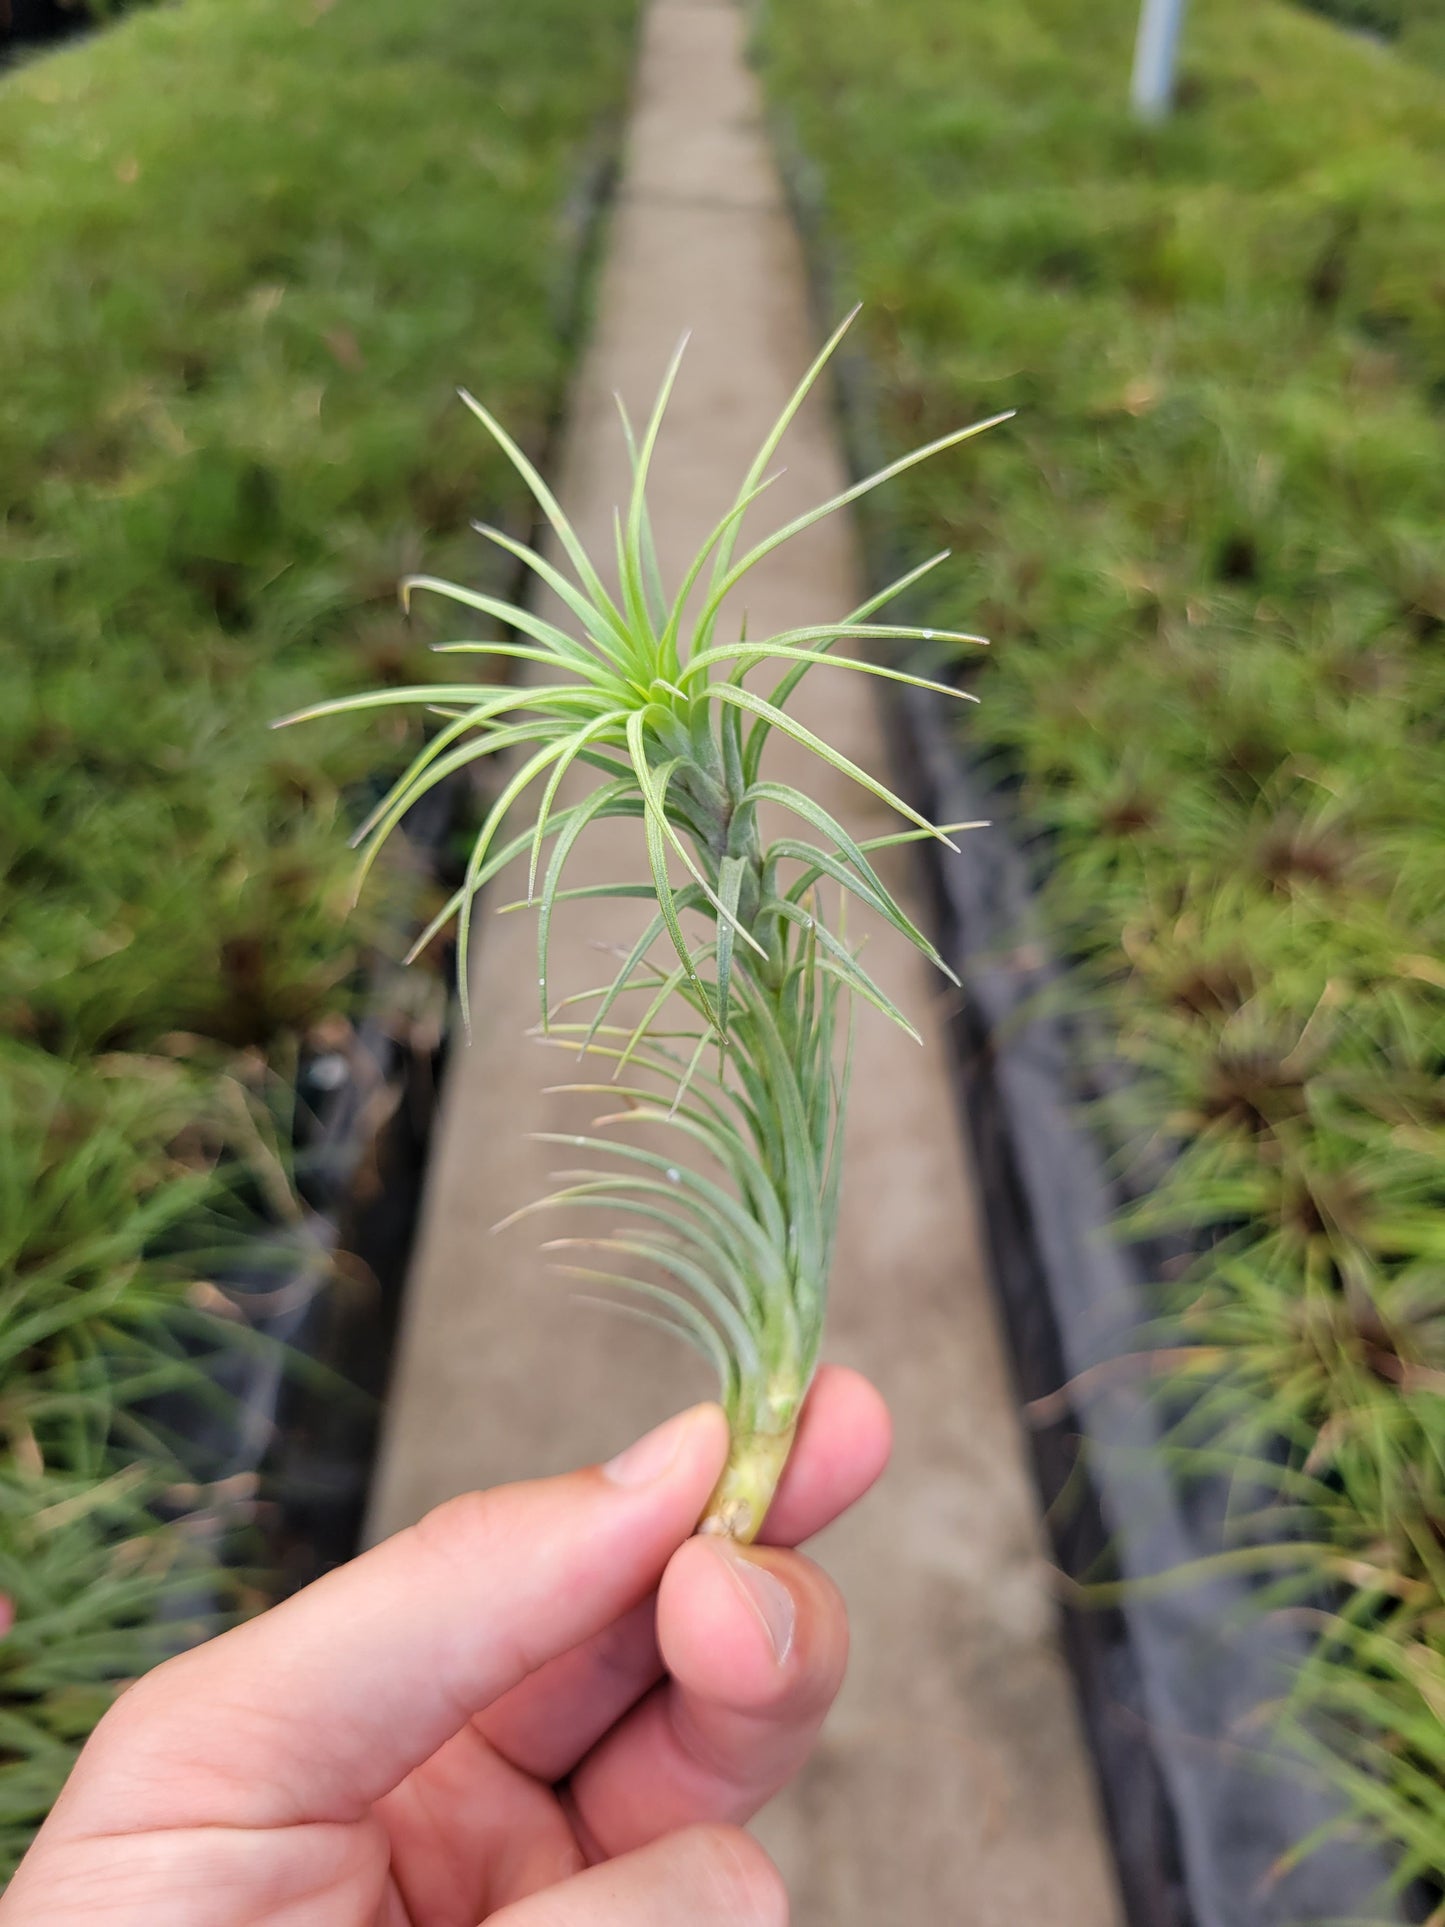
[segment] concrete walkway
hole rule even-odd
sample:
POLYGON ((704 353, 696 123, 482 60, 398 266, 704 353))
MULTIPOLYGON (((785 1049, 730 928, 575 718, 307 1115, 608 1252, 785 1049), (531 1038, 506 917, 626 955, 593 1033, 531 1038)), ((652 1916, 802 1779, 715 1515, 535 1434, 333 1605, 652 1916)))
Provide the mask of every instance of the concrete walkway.
MULTIPOLYGON (((1118 1911, 1053 1620, 1039 1527, 977 1239, 976 1212, 945 1067, 935 980, 895 937, 869 943, 869 967, 926 1033, 919 1052, 868 1010, 860 1018, 842 1226, 826 1355, 866 1370, 884 1389, 897 1419, 897 1457, 885 1483, 815 1548, 850 1598, 856 1636, 851 1676, 812 1767, 756 1827, 789 1879, 797 1927, 1012 1927, 1036 1921, 1115 1927, 1118 1911)), ((591 1107, 544 1095, 559 1062, 526 1035, 536 1016, 533 922, 528 913, 488 919, 478 948, 473 998, 478 1034, 453 1060, 372 1520, 383 1534, 458 1490, 598 1459, 709 1386, 685 1354, 643 1328, 574 1306, 544 1275, 535 1221, 493 1238, 492 1224, 546 1189, 551 1156, 528 1131, 586 1128, 591 1107)), ((593 552, 606 553, 627 470, 611 394, 644 416, 669 354, 685 328, 694 332, 658 462, 659 551, 670 580, 715 519, 813 352, 801 263, 765 142, 738 10, 726 0, 655 0, 649 15, 624 189, 612 228, 594 341, 579 380, 560 490, 593 552)), ((752 635, 842 614, 859 599, 850 530, 836 519, 783 551, 748 588, 752 635)), ((780 523, 845 484, 826 408, 815 406, 793 428, 767 512, 780 523)), ((886 769, 869 683, 822 671, 804 685, 804 719, 866 767, 886 769)), ((594 946, 633 934, 637 905, 622 903, 559 927, 553 963, 559 994, 609 975, 594 946)), ((628 879, 644 874, 635 824, 600 825, 591 849, 595 875, 628 879)), ((860 836, 880 832, 882 814, 805 758, 814 792, 860 836)))

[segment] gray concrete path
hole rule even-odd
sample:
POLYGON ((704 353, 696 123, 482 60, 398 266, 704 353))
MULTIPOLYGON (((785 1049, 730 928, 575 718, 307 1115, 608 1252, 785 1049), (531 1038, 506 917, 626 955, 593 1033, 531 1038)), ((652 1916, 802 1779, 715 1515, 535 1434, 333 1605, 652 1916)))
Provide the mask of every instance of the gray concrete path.
MULTIPOLYGON (((897 1456, 883 1485, 816 1545, 850 1600, 856 1639, 850 1677, 812 1766, 756 1825, 790 1882, 796 1927, 1013 1927, 1035 1921, 1114 1927, 1119 1915, 1054 1623, 1039 1526, 978 1244, 976 1212, 945 1067, 936 980, 887 933, 869 945, 869 968, 921 1026, 927 1047, 917 1051, 869 1010, 860 1015, 843 1216, 826 1355, 866 1370, 884 1389, 897 1419, 897 1456)), ((457 1490, 595 1460, 709 1386, 687 1356, 644 1328, 572 1305, 544 1275, 535 1220, 494 1238, 491 1225, 546 1189, 550 1157, 528 1131, 586 1128, 591 1107, 544 1095, 560 1067, 527 1033, 536 1018, 533 919, 522 913, 486 920, 474 971, 475 1042, 453 1060, 374 1506, 374 1532, 389 1532, 457 1490)), ((694 334, 659 457, 656 499, 663 572, 671 577, 714 521, 813 352, 799 253, 766 146, 738 10, 726 0, 656 0, 649 14, 627 170, 563 463, 561 494, 586 539, 605 554, 627 474, 612 394, 643 416, 671 350, 685 328, 694 334)), ((781 552, 748 587, 751 634, 840 616, 859 599, 850 529, 836 519, 781 552)), ((789 438, 767 515, 783 521, 845 484, 829 418, 823 404, 805 411, 789 438)), ((886 767, 869 682, 825 670, 810 677, 803 717, 864 766, 886 767)), ((559 994, 607 975, 595 946, 635 933, 635 903, 559 925, 554 969, 559 994)), ((599 878, 642 875, 635 824, 600 825, 588 859, 599 878)), ((885 828, 881 812, 805 758, 818 797, 862 836, 885 828)), ((912 883, 902 864, 892 881, 906 899, 912 883)))

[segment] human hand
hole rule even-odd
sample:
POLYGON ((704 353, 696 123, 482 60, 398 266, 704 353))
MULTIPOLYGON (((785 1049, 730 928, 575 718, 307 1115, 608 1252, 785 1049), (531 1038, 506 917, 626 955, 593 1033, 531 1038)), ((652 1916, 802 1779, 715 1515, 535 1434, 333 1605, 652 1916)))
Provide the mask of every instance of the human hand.
POLYGON ((889 1451, 889 1419, 876 1391, 854 1373, 825 1368, 812 1390, 761 1547, 745 1551, 691 1534, 726 1455, 726 1423, 715 1405, 680 1414, 605 1467, 461 1497, 260 1617, 160 1666, 127 1691, 101 1723, 0 1905, 0 1927, 432 1927, 776 1927, 788 1914, 777 1870, 739 1826, 798 1770, 843 1677, 847 1640, 844 1606, 827 1577, 790 1548, 851 1504, 878 1477, 889 1451))

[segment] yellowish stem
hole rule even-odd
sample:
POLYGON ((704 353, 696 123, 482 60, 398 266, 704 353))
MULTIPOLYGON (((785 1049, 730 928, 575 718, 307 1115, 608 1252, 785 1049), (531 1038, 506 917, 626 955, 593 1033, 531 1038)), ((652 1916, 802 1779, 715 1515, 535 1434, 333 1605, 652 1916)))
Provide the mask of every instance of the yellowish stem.
POLYGON ((697 1529, 700 1533, 724 1536, 742 1544, 752 1543, 762 1526, 792 1446, 797 1424, 793 1423, 780 1431, 742 1433, 735 1436, 725 1467, 697 1529))

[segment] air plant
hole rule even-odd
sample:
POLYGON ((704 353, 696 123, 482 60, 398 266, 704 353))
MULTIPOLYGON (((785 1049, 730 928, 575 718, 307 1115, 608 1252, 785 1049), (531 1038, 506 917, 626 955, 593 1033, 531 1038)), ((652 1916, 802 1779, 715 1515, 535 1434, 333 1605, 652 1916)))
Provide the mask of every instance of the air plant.
POLYGON ((462 398, 517 468, 557 539, 559 564, 496 528, 478 531, 529 569, 561 602, 565 622, 550 622, 526 607, 425 575, 402 585, 442 596, 501 625, 503 638, 440 645, 530 667, 522 681, 390 689, 315 705, 304 717, 419 703, 439 712, 443 723, 360 831, 363 876, 391 831, 429 789, 481 758, 516 754, 475 837, 463 882, 412 952, 457 918, 462 1015, 467 1016, 466 958, 477 893, 512 862, 526 863, 526 903, 536 906, 542 1032, 611 1070, 610 1081, 572 1087, 615 1099, 593 1135, 550 1139, 585 1155, 547 1203, 566 1209, 606 1207, 620 1223, 610 1236, 577 1240, 598 1254, 584 1277, 631 1293, 647 1315, 693 1343, 715 1366, 732 1436, 730 1456, 702 1526, 747 1542, 758 1533, 780 1475, 818 1357, 836 1228, 853 999, 862 998, 915 1038, 908 1020, 868 974, 847 935, 842 906, 855 899, 948 975, 935 947, 898 904, 870 861, 876 849, 969 826, 935 826, 789 713, 788 702, 808 671, 821 667, 955 691, 836 648, 839 644, 907 644, 932 633, 877 621, 878 610, 945 558, 937 555, 839 621, 792 629, 765 639, 723 635, 725 604, 754 568, 786 542, 897 474, 1006 418, 974 423, 903 457, 738 553, 743 518, 769 487, 768 467, 784 433, 842 337, 846 320, 810 368, 671 597, 662 585, 647 507, 648 473, 683 349, 675 355, 640 439, 623 417, 632 463, 631 497, 617 519, 615 595, 528 457, 479 401, 462 398), (646 907, 635 941, 608 983, 554 1011, 548 995, 549 938, 559 902, 639 897, 646 907), (763 755, 774 734, 788 738, 895 810, 905 826, 862 844, 808 793, 768 777, 763 755), (648 873, 643 883, 568 883, 572 853, 590 824, 613 817, 635 818, 648 873), (563 781, 581 767, 597 777, 581 800, 563 800, 563 781), (638 1123, 672 1134, 668 1151, 628 1138, 638 1123), (766 694, 749 685, 754 671, 772 676, 766 694), (528 822, 517 824, 524 800, 537 796, 528 822))

